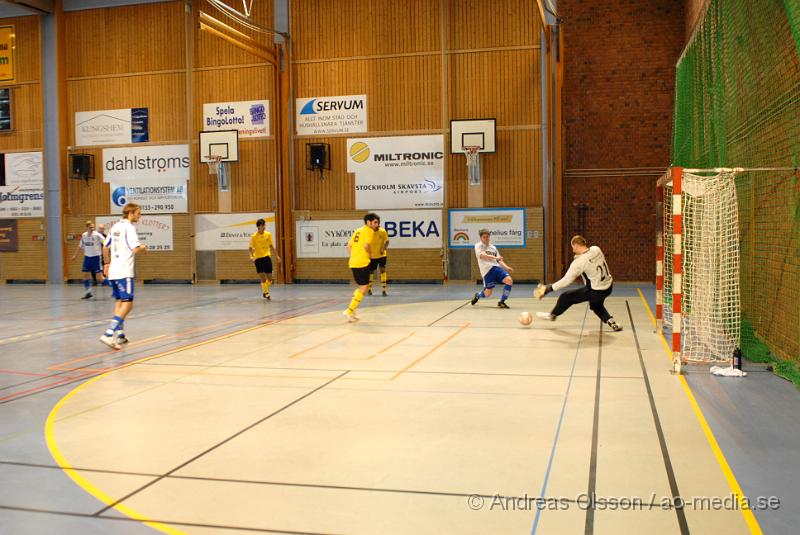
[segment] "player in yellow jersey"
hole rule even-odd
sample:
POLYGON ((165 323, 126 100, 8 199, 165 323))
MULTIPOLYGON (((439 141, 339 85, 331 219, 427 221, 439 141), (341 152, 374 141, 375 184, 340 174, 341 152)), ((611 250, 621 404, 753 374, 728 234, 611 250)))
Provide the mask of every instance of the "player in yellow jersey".
MULTIPOLYGON (((372 261, 370 267, 370 276, 367 294, 372 295, 372 286, 376 269, 379 273, 381 282, 383 296, 387 296, 387 275, 386 271, 387 255, 387 251, 389 243, 388 235, 385 229, 379 226, 374 235, 371 245, 371 253, 372 261)), ((380 219, 378 221, 380 226, 380 219)))
POLYGON ((347 245, 350 255, 349 264, 355 281, 358 286, 354 292, 351 302, 347 310, 343 313, 347 318, 349 322, 355 322, 359 320, 355 312, 367 290, 369 281, 371 262, 371 244, 380 222, 379 216, 374 213, 369 213, 364 216, 365 225, 356 230, 352 235, 347 245))
POLYGON ((255 262, 254 263, 261 282, 262 294, 265 299, 270 300, 269 288, 272 283, 272 275, 273 269, 271 255, 275 256, 277 262, 280 262, 280 258, 277 254, 273 244, 271 233, 265 230, 266 224, 264 219, 258 219, 256 223, 258 231, 251 236, 249 246, 250 260, 255 262))

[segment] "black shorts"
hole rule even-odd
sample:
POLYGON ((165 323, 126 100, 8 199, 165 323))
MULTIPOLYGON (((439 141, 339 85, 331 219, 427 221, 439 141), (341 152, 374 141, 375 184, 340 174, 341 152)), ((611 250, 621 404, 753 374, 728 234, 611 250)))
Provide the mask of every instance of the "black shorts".
POLYGON ((273 270, 272 266, 271 257, 265 256, 255 260, 255 265, 257 273, 262 273, 271 274, 273 270))
POLYGON ((373 259, 371 260, 370 269, 372 271, 374 271, 379 265, 382 269, 386 267, 387 258, 388 257, 384 256, 379 258, 373 259))
POLYGON ((353 275, 355 281, 357 285, 362 286, 368 285, 369 283, 370 274, 372 270, 370 268, 371 264, 365 267, 357 268, 351 268, 353 275))

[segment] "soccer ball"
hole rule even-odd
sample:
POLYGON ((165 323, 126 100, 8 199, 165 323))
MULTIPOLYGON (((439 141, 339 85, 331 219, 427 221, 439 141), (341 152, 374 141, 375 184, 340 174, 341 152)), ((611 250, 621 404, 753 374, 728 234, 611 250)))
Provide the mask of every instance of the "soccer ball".
POLYGON ((525 311, 520 314, 520 315, 518 319, 521 325, 525 326, 529 326, 532 322, 533 318, 530 312, 525 311))

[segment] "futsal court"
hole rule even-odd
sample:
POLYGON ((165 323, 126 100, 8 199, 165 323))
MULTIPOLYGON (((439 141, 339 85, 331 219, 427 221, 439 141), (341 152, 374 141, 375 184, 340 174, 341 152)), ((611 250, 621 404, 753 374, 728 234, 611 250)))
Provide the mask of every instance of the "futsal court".
MULTIPOLYGON (((530 298, 531 287, 516 287, 511 310, 499 310, 491 299, 472 307, 463 297, 473 286, 395 286, 390 297, 371 297, 356 325, 341 321, 342 285, 279 288, 268 305, 244 289, 157 287, 145 294, 129 346, 122 352, 104 351, 95 339, 91 312, 78 318, 65 298, 50 312, 52 329, 37 332, 25 326, 42 310, 25 304, 2 315, 11 328, 0 342, 5 368, 13 355, 51 348, 50 356, 27 360, 29 373, 2 374, 3 435, 0 439, 0 467, 8 484, 2 494, 2 515, 10 533, 49 532, 47 528, 85 533, 145 533, 151 527, 170 533, 446 533, 713 533, 748 533, 749 515, 737 510, 702 510, 701 500, 678 510, 670 505, 675 495, 687 501, 730 496, 734 482, 685 381, 670 374, 670 357, 664 341, 654 333, 651 311, 638 287, 623 285, 606 303, 624 330, 613 334, 584 306, 574 307, 556 322, 536 321, 527 328, 516 322, 520 310, 540 311, 548 304, 530 298), (595 496, 595 508, 586 508, 587 496, 595 496)), ((21 303, 54 298, 38 288, 5 287, 2 296, 21 303)))

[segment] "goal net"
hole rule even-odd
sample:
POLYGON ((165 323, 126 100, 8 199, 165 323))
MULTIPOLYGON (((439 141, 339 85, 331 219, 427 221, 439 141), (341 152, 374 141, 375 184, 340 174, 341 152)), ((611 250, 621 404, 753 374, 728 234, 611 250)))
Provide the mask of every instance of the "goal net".
POLYGON ((716 170, 713 174, 682 171, 679 192, 674 185, 669 172, 658 182, 663 189, 663 324, 680 334, 679 349, 682 358, 688 361, 710 362, 729 361, 740 344, 740 272, 739 229, 735 174, 735 170, 716 170), (679 195, 681 206, 675 207, 679 195))

